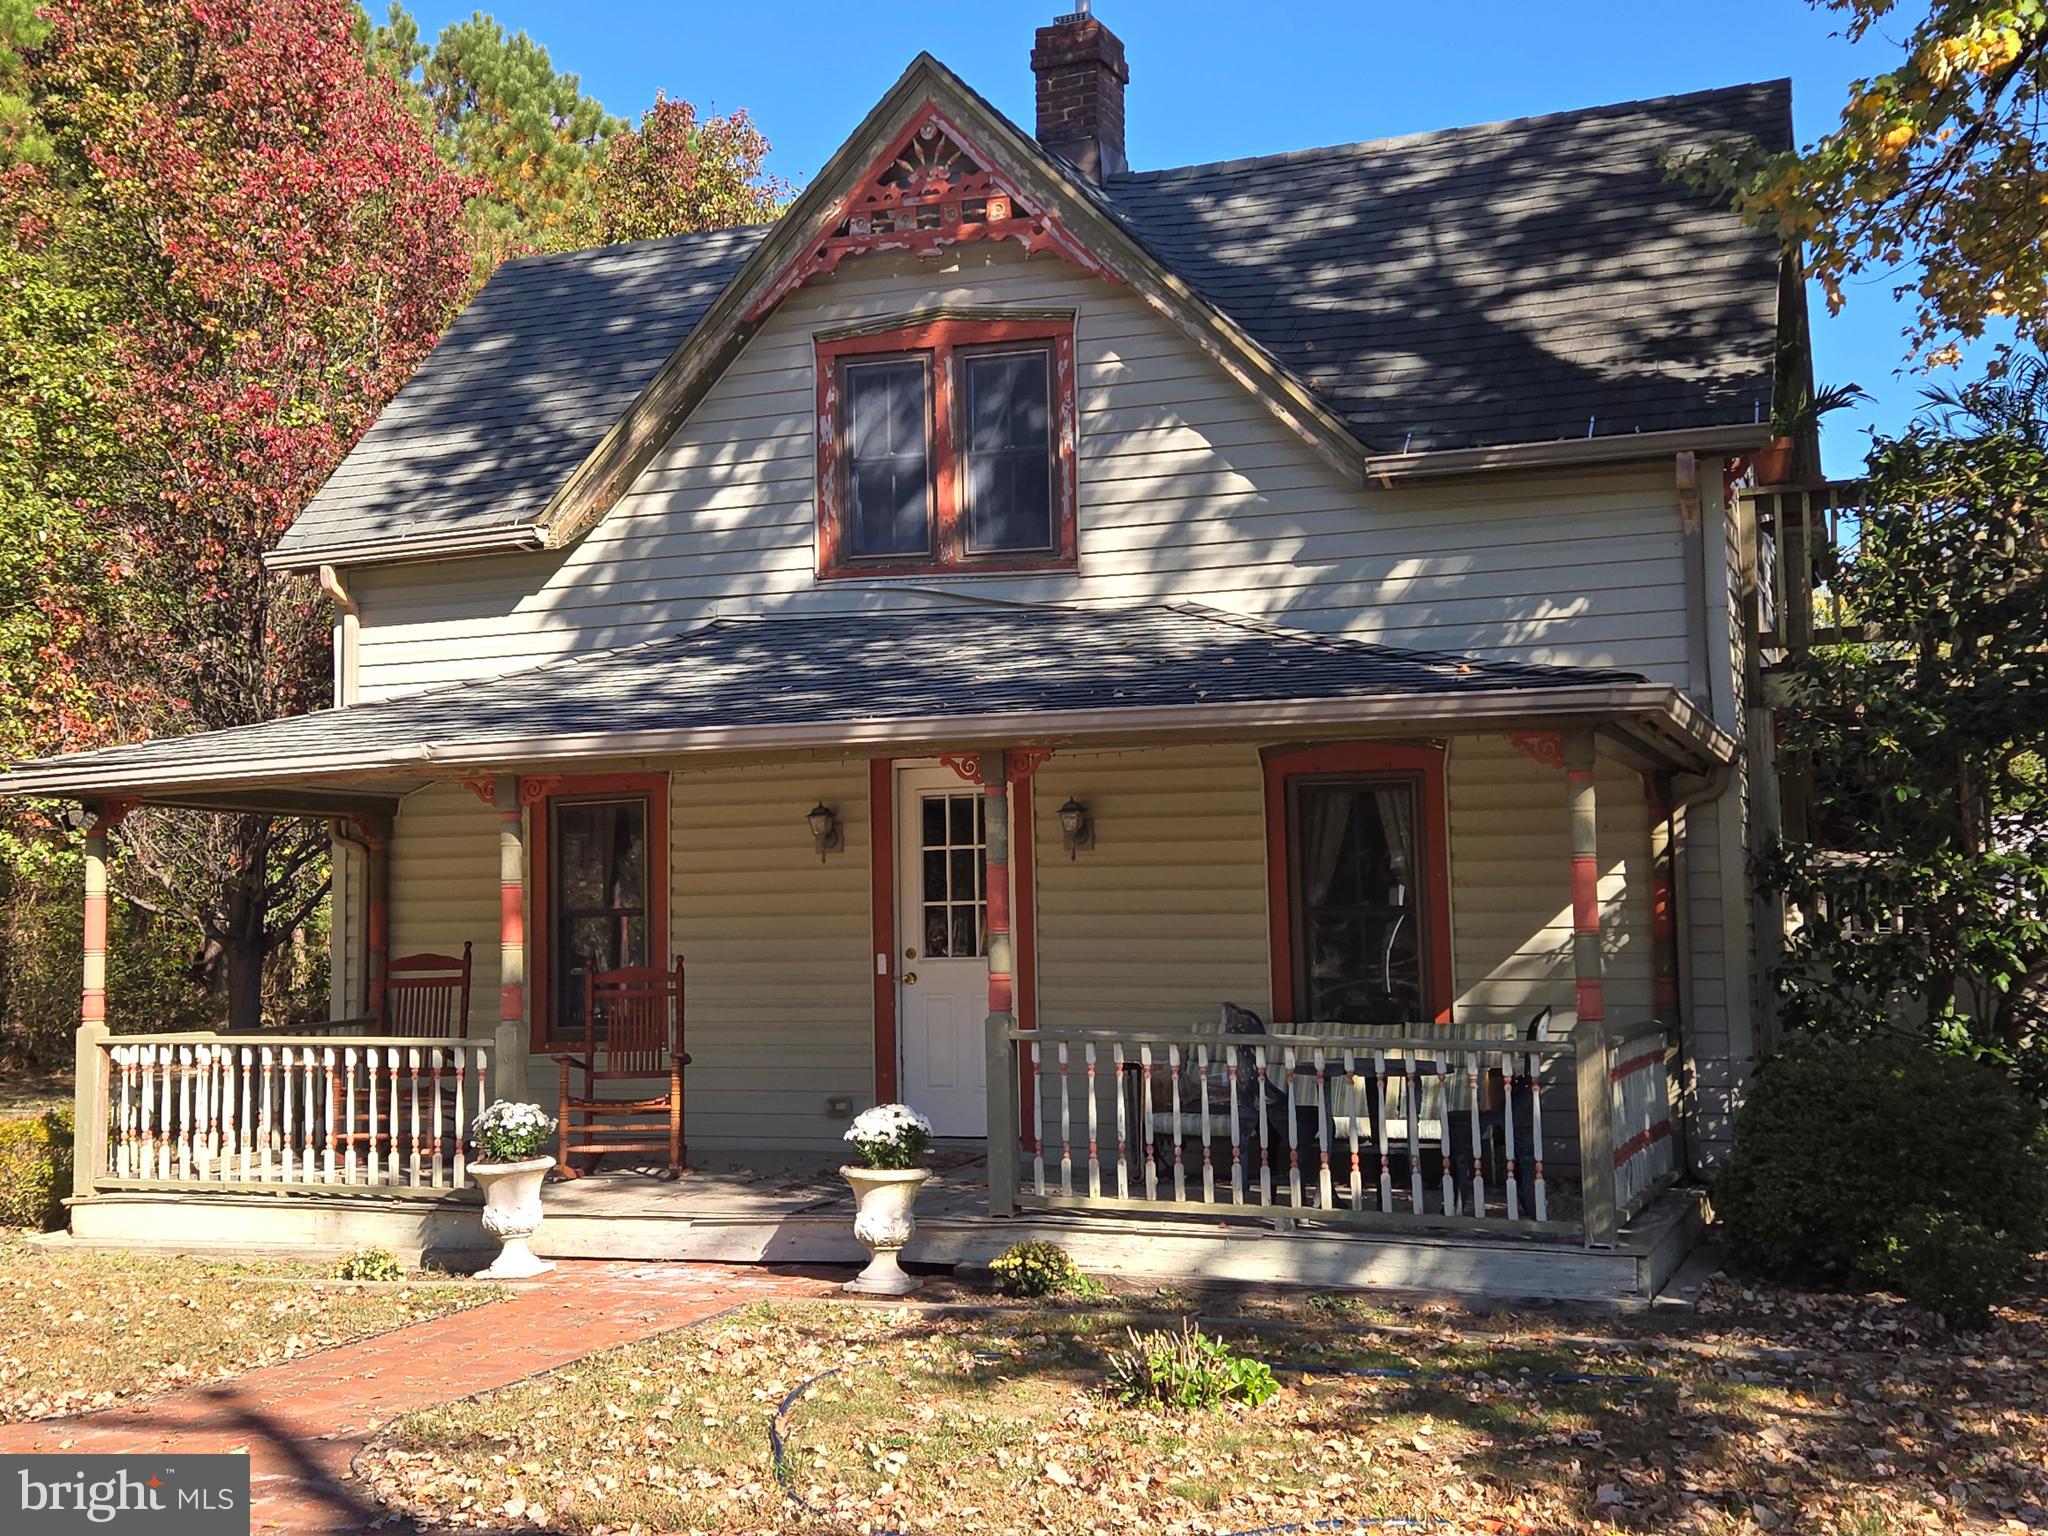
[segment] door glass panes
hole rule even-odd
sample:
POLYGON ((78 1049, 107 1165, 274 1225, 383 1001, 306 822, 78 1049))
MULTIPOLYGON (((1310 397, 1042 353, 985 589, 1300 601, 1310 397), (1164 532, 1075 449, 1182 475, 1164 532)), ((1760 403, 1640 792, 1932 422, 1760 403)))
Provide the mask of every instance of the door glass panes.
POLYGON ((920 832, 922 907, 922 952, 929 957, 971 958, 981 955, 986 918, 986 849, 984 800, 977 792, 928 794, 922 797, 920 832))
POLYGON ((926 365, 922 358, 901 358, 848 365, 844 370, 844 418, 847 461, 847 554, 855 559, 928 554, 932 549, 926 365))
POLYGON ((555 803, 550 807, 551 887, 549 902, 551 935, 550 980, 552 1032, 558 1037, 582 1034, 586 974, 648 963, 647 834, 648 803, 643 797, 617 800, 555 803))
POLYGON ((960 363, 966 425, 964 448, 968 547, 973 553, 1044 550, 1053 548, 1049 353, 1041 348, 1032 351, 968 354, 960 363))
POLYGON ((1293 784, 1290 855, 1298 905, 1295 936, 1298 1007, 1306 1010, 1296 1022, 1331 1022, 1368 1025, 1411 1024, 1426 1019, 1419 924, 1422 909, 1416 786, 1410 781, 1310 781, 1293 784))

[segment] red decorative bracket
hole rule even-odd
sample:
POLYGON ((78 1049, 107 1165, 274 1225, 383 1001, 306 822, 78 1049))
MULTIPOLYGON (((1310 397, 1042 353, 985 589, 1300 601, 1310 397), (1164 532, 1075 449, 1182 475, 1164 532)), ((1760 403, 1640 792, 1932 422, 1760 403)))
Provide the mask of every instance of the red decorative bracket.
POLYGON ((1556 732, 1533 731, 1511 733, 1510 739, 1511 744, 1540 765, 1561 770, 1565 767, 1561 736, 1556 732))
POLYGON ((833 273, 847 256, 879 252, 935 254, 960 243, 1015 240, 1030 253, 1051 252, 1108 281, 1115 275, 1055 219, 1025 197, 960 130, 927 101, 892 149, 876 161, 834 211, 826 234, 787 267, 748 309, 745 320, 755 322, 808 280, 833 273))
POLYGON ((390 832, 390 821, 388 817, 357 812, 347 819, 364 843, 372 847, 381 847, 388 843, 390 832))
POLYGON ((531 807, 538 804, 554 792, 560 782, 559 777, 526 777, 519 780, 518 800, 521 807, 531 807))
POLYGON ((1049 747, 1028 747, 1009 750, 1006 755, 1005 777, 1014 785, 1029 780, 1039 766, 1054 755, 1054 749, 1049 747))
POLYGON ((487 807, 496 809, 496 785, 494 777, 468 777, 461 780, 462 785, 487 807))
POLYGON ((116 829, 141 802, 136 798, 113 798, 102 801, 93 810, 93 819, 87 831, 92 835, 104 835, 116 829))
POLYGON ((940 754, 939 763, 952 771, 965 782, 977 785, 983 784, 980 754, 940 754))

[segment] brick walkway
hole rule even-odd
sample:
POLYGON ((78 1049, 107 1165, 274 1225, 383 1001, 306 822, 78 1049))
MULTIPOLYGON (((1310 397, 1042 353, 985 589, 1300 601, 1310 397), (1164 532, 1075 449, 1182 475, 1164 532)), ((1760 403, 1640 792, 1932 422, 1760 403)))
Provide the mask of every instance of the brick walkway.
MULTIPOLYGON (((546 1281, 500 1302, 413 1325, 209 1386, 118 1406, 84 1417, 0 1427, 0 1453, 47 1452, 245 1451, 250 1454, 255 1532, 357 1533, 388 1514, 347 1477, 353 1457, 382 1424, 407 1411, 464 1397, 588 1355, 769 1297, 803 1297, 836 1292, 836 1284, 813 1273, 779 1273, 763 1268, 680 1263, 564 1262, 546 1281)), ((394 1520, 386 1531, 408 1528, 394 1520)))

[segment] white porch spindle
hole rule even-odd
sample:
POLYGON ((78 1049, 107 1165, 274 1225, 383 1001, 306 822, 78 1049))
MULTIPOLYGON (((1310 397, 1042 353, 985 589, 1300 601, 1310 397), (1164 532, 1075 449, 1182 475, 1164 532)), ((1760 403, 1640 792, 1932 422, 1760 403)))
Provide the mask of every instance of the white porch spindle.
POLYGON ((389 1082, 389 1114, 387 1123, 388 1141, 387 1171, 389 1184, 400 1184, 401 1136, 400 1085, 402 1062, 400 1047, 390 1047, 385 1052, 389 1082))
POLYGON ((179 1048, 178 1070, 179 1084, 178 1156, 178 1177, 187 1181, 193 1177, 193 1154, 191 1132, 193 1118, 193 1102, 192 1083, 194 1064, 194 1052, 190 1046, 179 1048))
POLYGON ((1126 1117, 1126 1064, 1122 1043, 1118 1042, 1112 1048, 1117 1144, 1117 1198, 1127 1201, 1130 1197, 1126 1117))
POLYGON ((1200 1107, 1200 1130, 1202 1153, 1203 1200, 1214 1204, 1216 1196, 1209 1086, 1210 1068, 1209 1046, 1205 1043, 1197 1043, 1196 1048, 1198 1067, 1198 1099, 1200 1107))
POLYGON ((1364 1080, 1356 1071, 1353 1051, 1348 1047, 1343 1051, 1344 1072, 1350 1096, 1349 1105, 1350 1112, 1346 1115, 1351 1186, 1350 1191, 1350 1207, 1355 1212, 1363 1209, 1363 1180, 1358 1131, 1359 1111, 1362 1100, 1364 1080))
POLYGON ((1541 1221, 1548 1220, 1543 1154, 1542 1110, 1542 1069, 1540 1059, 1532 1054, 1529 1059, 1530 1083, 1530 1155, 1534 1220, 1541 1221))
POLYGON ((1171 1101, 1171 1124, 1173 1147, 1173 1184, 1175 1201, 1185 1202, 1187 1195, 1183 1150, 1184 1126, 1181 1104, 1181 1062, 1178 1044, 1168 1044, 1169 1082, 1171 1101))
POLYGON ((1441 1212, 1446 1215, 1456 1214, 1457 1206, 1451 1137, 1451 1115, 1454 1103, 1449 1064, 1445 1055, 1440 1053, 1433 1059, 1438 1103, 1439 1151, 1441 1161, 1440 1184, 1441 1212))
POLYGON ((1318 1204, 1326 1211, 1335 1206, 1331 1160, 1333 1125, 1329 1075, 1324 1050, 1318 1046, 1313 1053, 1313 1063, 1317 1085, 1318 1141, 1320 1160, 1318 1175, 1318 1204))
POLYGON ((337 1063, 335 1050, 332 1046, 321 1048, 321 1071, 327 1090, 324 1096, 323 1118, 322 1180, 327 1183, 335 1183, 337 1175, 336 1121, 337 1095, 335 1091, 337 1063))
POLYGON ((1088 1194, 1092 1197, 1100 1197, 1102 1192, 1099 1153, 1099 1135, 1097 1087, 1097 1060, 1096 1047, 1092 1041, 1084 1045, 1086 1097, 1088 1194))
POLYGON ((1243 1205, 1246 1199, 1246 1184, 1243 1157, 1243 1117, 1239 1102, 1240 1075, 1238 1048, 1226 1047, 1227 1058, 1226 1062, 1228 1109, 1230 1121, 1232 1204, 1243 1205))
POLYGON ((1375 1138, 1379 1165, 1378 1180, 1380 1211, 1390 1213, 1393 1209, 1390 1154, 1388 1144, 1388 1076, 1385 1052, 1375 1052, 1376 1101, 1375 1112, 1375 1138))
POLYGON ((409 1093, 410 1139, 408 1172, 410 1186, 419 1187, 422 1180, 421 1145, 420 1076, 421 1072, 420 1055, 417 1047, 407 1047, 407 1062, 409 1093))
POLYGON ((1505 1145, 1504 1174, 1504 1194, 1507 1218, 1518 1221, 1520 1210, 1520 1191, 1517 1173, 1517 1151, 1518 1143, 1515 1113, 1516 1099, 1520 1083, 1521 1058, 1515 1053, 1505 1056, 1503 1130, 1505 1145))
POLYGON ((1145 1198, 1152 1201, 1158 1199, 1158 1176, 1155 1144, 1152 1075, 1153 1064, 1150 1043, 1140 1043, 1140 1101, 1139 1130, 1143 1140, 1145 1198))

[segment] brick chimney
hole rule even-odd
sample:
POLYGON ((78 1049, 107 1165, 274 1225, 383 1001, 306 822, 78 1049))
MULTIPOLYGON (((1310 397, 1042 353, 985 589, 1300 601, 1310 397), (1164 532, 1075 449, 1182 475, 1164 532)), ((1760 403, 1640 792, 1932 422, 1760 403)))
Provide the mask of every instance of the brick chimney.
POLYGON ((1089 0, 1080 0, 1079 9, 1037 30, 1031 61, 1036 80, 1036 138, 1044 148, 1064 156, 1093 181, 1126 171, 1124 95, 1129 73, 1121 40, 1090 14, 1089 0))

